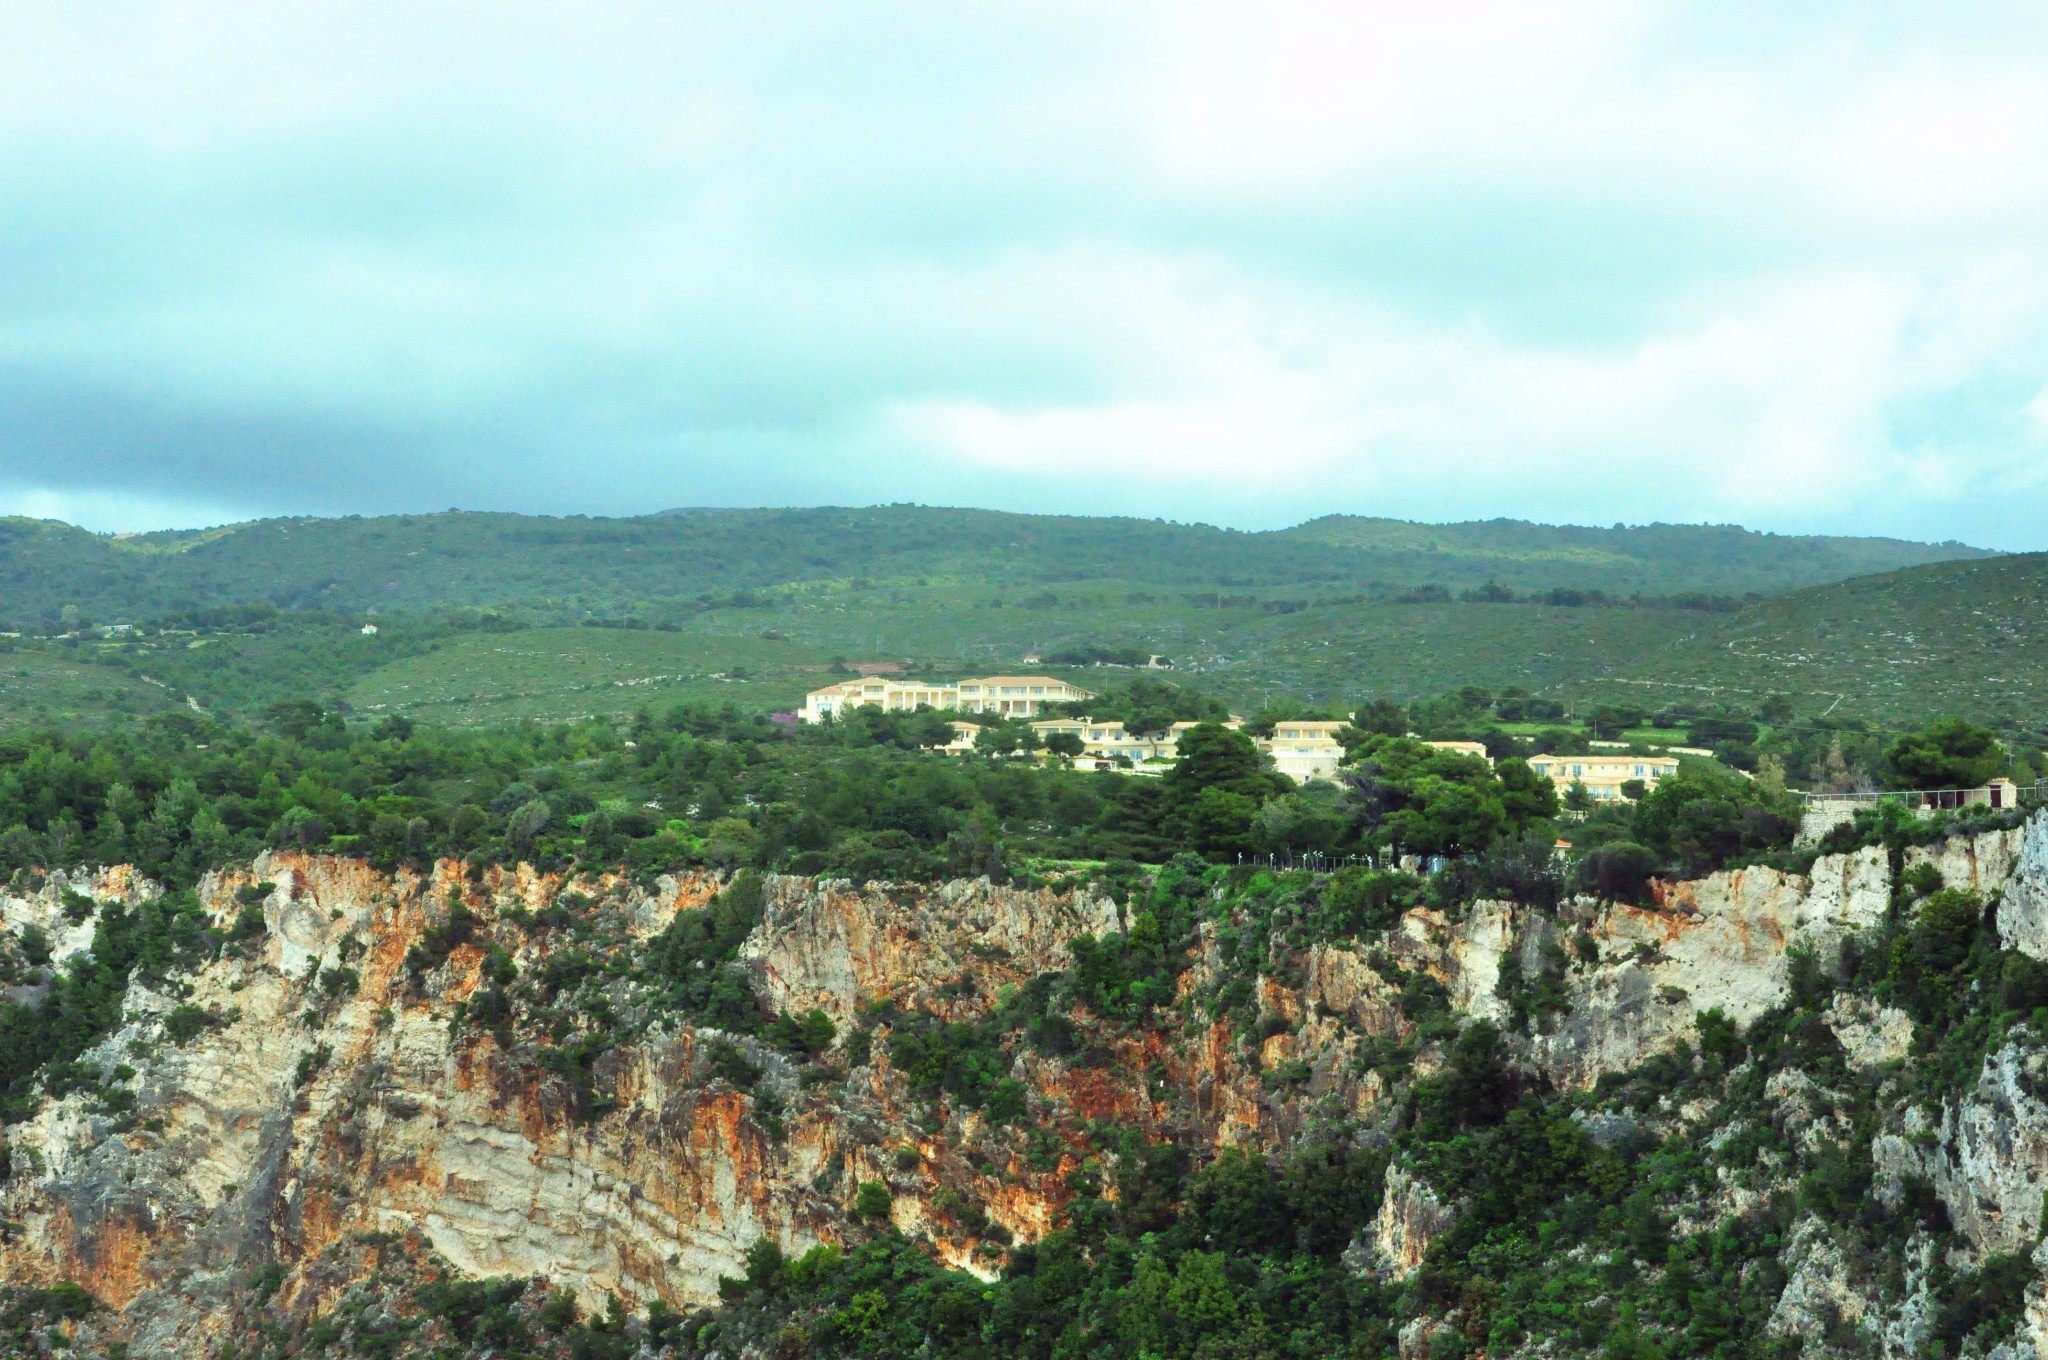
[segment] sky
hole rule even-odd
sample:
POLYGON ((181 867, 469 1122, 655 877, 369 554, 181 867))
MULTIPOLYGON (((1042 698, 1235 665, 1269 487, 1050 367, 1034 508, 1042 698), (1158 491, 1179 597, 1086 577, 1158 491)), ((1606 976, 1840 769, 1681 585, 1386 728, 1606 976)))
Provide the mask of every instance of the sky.
POLYGON ((270 516, 468 509, 628 515, 676 506, 918 502, 1276 527, 1335 512, 1432 520, 1693 521, 2048 549, 2048 10, 2037 4, 1869 0, 1250 3, 468 3, 0 2, 0 509, 122 531, 270 516))

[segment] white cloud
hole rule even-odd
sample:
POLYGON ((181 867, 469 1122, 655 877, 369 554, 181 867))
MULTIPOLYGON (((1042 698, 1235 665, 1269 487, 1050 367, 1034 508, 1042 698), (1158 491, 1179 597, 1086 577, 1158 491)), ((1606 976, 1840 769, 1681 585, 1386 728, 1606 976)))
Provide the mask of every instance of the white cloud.
POLYGON ((99 532, 146 532, 164 529, 211 526, 233 522, 246 516, 247 506, 217 502, 202 496, 161 496, 115 489, 83 490, 0 484, 0 515, 64 521, 99 532))
POLYGON ((2048 32, 2026 11, 1968 0, 1935 13, 1841 5, 1731 14, 1725 7, 1626 0, 1236 3, 820 6, 254 4, 125 2, 20 15, 0 67, 0 436, 41 501, 91 515, 217 514, 216 494, 262 509, 439 507, 491 448, 486 494, 531 509, 623 509, 674 501, 913 496, 1030 484, 1030 504, 1055 509, 1051 478, 1143 497, 1156 513, 1267 520, 1340 509, 1612 519, 1659 516, 1957 533, 2000 487, 2040 488, 2048 369, 2048 32), (134 400, 89 450, 6 422, 21 396, 75 391, 82 406, 134 400), (343 436, 300 439, 293 457, 222 459, 223 429, 321 426, 343 436), (222 491, 207 480, 231 463, 269 478, 222 491))

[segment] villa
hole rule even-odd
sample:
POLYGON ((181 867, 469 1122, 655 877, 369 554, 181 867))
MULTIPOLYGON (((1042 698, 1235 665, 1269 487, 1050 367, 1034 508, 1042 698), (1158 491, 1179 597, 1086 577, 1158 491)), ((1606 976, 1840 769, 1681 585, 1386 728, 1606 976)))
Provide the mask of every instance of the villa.
POLYGON ((1042 739, 1058 734, 1068 734, 1080 738, 1086 756, 1098 759, 1114 760, 1120 757, 1134 765, 1150 760, 1170 760, 1174 757, 1179 729, 1189 724, 1176 724, 1175 729, 1164 733, 1130 732, 1121 720, 1098 720, 1084 717, 1041 720, 1030 724, 1042 739))
POLYGON ((1336 732, 1350 725, 1342 721, 1314 720, 1289 720, 1276 723, 1272 737, 1259 742, 1260 747, 1271 755, 1276 769, 1299 782, 1334 778, 1345 756, 1345 748, 1336 740, 1336 732))
POLYGON ((1535 772, 1550 779, 1561 794, 1575 783, 1582 784, 1594 799, 1603 801, 1625 798, 1621 787, 1630 780, 1640 781, 1646 788, 1653 788, 1661 779, 1675 774, 1679 767, 1678 757, 1665 755, 1600 755, 1537 755, 1528 762, 1535 772))
POLYGON ((1095 696, 1089 691, 1047 676, 982 676, 949 682, 869 676, 842 682, 810 692, 801 713, 804 722, 817 723, 846 708, 873 706, 888 711, 913 711, 920 708, 991 714, 1009 717, 1033 717, 1048 703, 1082 701, 1095 696))

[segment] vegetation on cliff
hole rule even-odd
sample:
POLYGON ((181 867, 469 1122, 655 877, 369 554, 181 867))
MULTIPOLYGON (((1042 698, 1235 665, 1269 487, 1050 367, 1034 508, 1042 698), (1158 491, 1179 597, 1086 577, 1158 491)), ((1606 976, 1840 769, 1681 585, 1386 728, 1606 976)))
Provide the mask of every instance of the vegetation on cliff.
MULTIPOLYGON (((8 931, 0 1012, 0 1120, 16 1124, 50 1099, 145 1143, 135 1071, 99 1050, 138 983, 174 1002, 193 971, 264 937, 263 884, 209 916, 192 889, 267 846, 356 856, 387 872, 453 861, 406 946, 392 1003, 434 1009, 438 1032, 590 1138, 621 1112, 623 1059, 659 1035, 692 1035, 691 1080, 720 1093, 771 1148, 811 1109, 884 1085, 906 1104, 905 1142, 970 1142, 983 1171, 1053 1179, 1051 1231, 1023 1242, 906 1144, 874 1176, 831 1189, 847 1212, 842 1244, 788 1259, 766 1238, 712 1308, 590 1311, 545 1281, 460 1279, 413 1240, 352 1241, 376 1269, 280 1290, 294 1266, 250 1267, 228 1331, 239 1356, 816 1355, 1235 1357, 1563 1354, 1736 1357, 1867 1351, 1876 1319, 1811 1299, 1920 1300, 1913 1347, 1930 1357, 1979 1354, 2013 1334, 2036 1283, 2030 1245, 1971 1250, 1918 1149, 2001 1053, 2048 1050, 2048 965, 2007 946, 1991 899, 1908 854, 1955 832, 2012 825, 2012 814, 1916 818, 1882 804, 1795 857, 1789 803, 1773 781, 1694 764, 1640 800, 1564 822, 1554 793, 1506 748, 1494 765, 1409 740, 1412 713, 1382 703, 1353 713, 1347 783, 1304 790, 1274 779, 1247 740, 1214 724, 1193 729, 1172 772, 1143 780, 1000 757, 930 755, 950 730, 930 716, 863 713, 819 729, 687 705, 627 722, 453 732, 390 719, 367 727, 303 701, 275 707, 260 730, 176 714, 100 735, 46 733, 0 743, 0 865, 28 892, 56 865, 132 862, 170 890, 140 903, 58 894, 93 944, 58 963, 48 932, 8 931), (1677 936, 1649 879, 1860 850, 1882 863, 1892 894, 1866 928, 1786 956, 1781 995, 1739 1024, 1709 1007, 1675 1041, 1581 1089, 1555 1084, 1539 1056, 1579 1019, 1593 976, 1622 977, 1592 927, 1609 902, 1635 903, 1677 936), (866 1003, 838 1024, 821 1009, 778 1013, 742 948, 762 930, 771 870, 904 885, 980 876, 1111 898, 1117 928, 1064 941, 1061 959, 1006 960, 1018 982, 866 1003), (1432 934, 1470 927, 1483 903, 1520 921, 1489 993, 1453 1000, 1432 934), (693 870, 723 875, 723 890, 647 932, 586 887, 693 870), (544 902, 484 912, 477 885, 516 866, 581 873, 544 902), (1848 1051, 1838 1006, 1852 1002, 1896 1013, 1905 1049, 1873 1062, 1848 1051), (891 1213, 912 1193, 994 1279, 947 1269, 891 1213), (1268 1140, 1218 1152, 1217 1088, 1258 1109, 1268 1140), (1239 856, 1282 848, 1334 856, 1330 873, 1259 868, 1239 856), (1350 970, 1362 1002, 1333 1005, 1309 981, 1322 969, 1350 970), (1072 1089, 1095 1079, 1140 1096, 1089 1114, 1072 1089), (1400 869, 1402 853, 1444 861, 1428 873, 1400 869), (1555 854, 1560 829, 1584 855, 1555 854)), ((116 1334, 74 1289, 10 1295, 0 1333, 31 1352, 116 1334)), ((304 973, 302 1088, 331 1056, 315 1032, 361 981, 346 951, 304 973)), ((1895 761, 1987 756, 1976 732, 1941 725, 1893 746, 1895 761)), ((175 1005, 160 1020, 165 1043, 191 1042, 220 1017, 175 1005)))

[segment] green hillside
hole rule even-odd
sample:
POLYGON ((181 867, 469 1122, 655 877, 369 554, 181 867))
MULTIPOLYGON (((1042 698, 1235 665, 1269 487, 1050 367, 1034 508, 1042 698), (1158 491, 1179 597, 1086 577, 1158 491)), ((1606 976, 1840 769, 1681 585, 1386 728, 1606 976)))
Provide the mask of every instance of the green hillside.
MULTIPOLYGON (((425 720, 469 724, 518 718, 556 719, 628 711, 689 698, 775 709, 795 706, 806 691, 828 682, 836 659, 882 659, 906 662, 922 672, 960 673, 1022 667, 1026 655, 1054 656, 1078 646, 1128 647, 1173 658, 1176 678, 1250 708, 1283 693, 1325 703, 1379 694, 1414 699, 1466 684, 1541 690, 1623 671, 1641 654, 1699 627, 1704 615, 1679 610, 1371 604, 1311 608, 1277 616, 1243 608, 1200 611, 1157 605, 1094 609, 954 607, 919 596, 847 609, 788 602, 777 608, 709 611, 674 631, 557 628, 466 636, 353 676, 343 691, 350 705, 366 713, 390 711, 425 720)), ((1032 668, 1067 675, 1084 685, 1117 684, 1120 671, 1064 667, 1040 661, 1032 668)))
POLYGON ((732 703, 749 710, 781 710, 799 705, 805 692, 831 680, 822 652, 773 639, 662 632, 561 628, 468 636, 365 673, 345 692, 349 705, 368 716, 391 712, 429 722, 464 725, 531 719, 554 721, 588 716, 628 714, 643 707, 660 708, 681 701, 732 703))
POLYGON ((2044 592, 2041 556, 1991 557, 1954 545, 1777 536, 1720 526, 1556 527, 1505 521, 1436 526, 1339 516, 1264 535, 1154 522, 890 507, 872 510, 702 511, 612 521, 467 514, 268 522, 113 539, 42 521, 0 521, 0 599, 21 616, 15 675, 0 674, 6 721, 96 722, 187 700, 224 715, 253 714, 284 698, 344 699, 353 708, 464 724, 622 712, 684 698, 730 700, 750 709, 787 708, 844 660, 886 660, 955 673, 1057 662, 1089 648, 1168 656, 1182 679, 1248 708, 1284 694, 1328 704, 1376 694, 1411 700, 1463 685, 1514 686, 1584 702, 1697 700, 1747 710, 1768 693, 1794 693, 1800 710, 1893 721, 1940 709, 2013 720, 2039 706, 2029 661, 2044 592), (148 625, 114 639, 92 628, 125 617, 148 625), (1794 588, 1738 610, 1734 594, 1794 588), (79 642, 34 637, 79 627, 79 642))
POLYGON ((619 519, 559 518, 477 513, 259 521, 201 532, 105 537, 48 521, 0 520, 0 616, 31 628, 57 621, 66 605, 102 622, 264 600, 286 610, 419 610, 446 605, 526 608, 568 619, 635 606, 676 615, 736 594, 805 582, 1034 589, 1080 581, 1114 581, 1152 590, 1287 592, 1332 598, 1434 585, 1454 592, 1495 581, 1522 592, 1560 587, 1619 595, 1765 593, 1934 561, 1982 557, 1965 545, 1757 534, 1730 527, 1559 528, 1506 521, 1439 526, 1332 517, 1280 532, 1254 533, 1136 519, 1088 518, 897 506, 866 509, 704 510, 619 519))
POLYGON ((1553 526, 1506 519, 1437 525, 1351 516, 1328 516, 1282 532, 1278 537, 1361 554, 1405 567, 1402 579, 1446 579, 1430 570, 1439 562, 1462 582, 1477 577, 1527 589, 1555 584, 1602 587, 1618 593, 1675 594, 1685 592, 1770 594, 1809 585, 1939 561, 1983 557, 1989 554, 1957 544, 1910 544, 1894 539, 1776 535, 1728 525, 1553 526))
POLYGON ((1753 695, 1788 693, 1802 712, 1829 711, 1891 721, 1913 720, 1932 712, 1959 712, 1984 720, 2037 724, 2048 702, 2048 554, 2024 554, 1984 561, 1944 563, 1803 590, 1759 603, 1721 626, 1651 652, 1625 672, 1630 685, 1596 684, 1587 689, 1677 697, 1683 685, 1739 703, 1753 695))
POLYGON ((106 669, 57 651, 17 646, 0 651, 0 728, 111 724, 180 706, 183 698, 158 682, 106 669))

